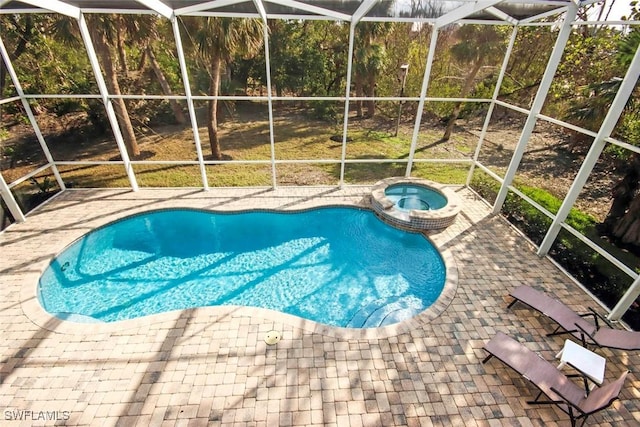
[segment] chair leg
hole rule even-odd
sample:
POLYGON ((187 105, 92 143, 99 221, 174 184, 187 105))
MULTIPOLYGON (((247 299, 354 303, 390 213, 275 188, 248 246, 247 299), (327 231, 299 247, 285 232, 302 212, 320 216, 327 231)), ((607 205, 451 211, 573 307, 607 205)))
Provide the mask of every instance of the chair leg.
POLYGON ((483 364, 487 362, 487 361, 493 357, 493 354, 489 354, 488 356, 484 358, 482 362, 483 364))
POLYGON ((535 405, 546 404, 552 404, 557 405, 562 403, 566 403, 564 401, 544 400, 539 400, 543 395, 543 391, 540 391, 534 400, 528 401, 526 402, 529 404, 535 405))
POLYGON ((574 411, 569 408, 569 410, 568 415, 569 415, 572 427, 577 427, 578 425, 578 420, 582 417, 582 421, 579 425, 579 427, 583 427, 585 424, 588 417, 588 415, 584 416, 585 417, 580 416, 576 417, 574 411))
POLYGON ((553 336, 557 336, 567 334, 572 334, 578 331, 576 330, 561 330, 561 328, 559 325, 553 332, 549 333, 546 334, 547 337, 553 336))

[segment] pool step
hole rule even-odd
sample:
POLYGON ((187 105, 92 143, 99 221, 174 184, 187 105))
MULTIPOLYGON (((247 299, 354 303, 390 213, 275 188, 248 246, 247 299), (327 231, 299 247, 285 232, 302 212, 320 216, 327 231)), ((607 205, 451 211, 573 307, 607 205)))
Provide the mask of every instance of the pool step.
POLYGON ((414 297, 406 296, 392 299, 378 300, 364 306, 356 313, 348 323, 346 327, 359 328, 372 328, 384 326, 399 322, 410 318, 418 314, 424 309, 420 300, 414 297))

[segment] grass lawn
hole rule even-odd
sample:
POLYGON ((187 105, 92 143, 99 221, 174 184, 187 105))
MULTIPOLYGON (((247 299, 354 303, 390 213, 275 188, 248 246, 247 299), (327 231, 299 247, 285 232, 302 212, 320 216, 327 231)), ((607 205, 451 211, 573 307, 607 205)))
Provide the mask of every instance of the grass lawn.
MULTIPOLYGON (((340 161, 342 157, 342 124, 313 119, 305 110, 278 108, 274 117, 274 148, 276 185, 338 185, 340 177, 340 161)), ((265 109, 254 105, 237 106, 233 114, 226 114, 219 124, 219 136, 225 163, 205 165, 205 169, 209 186, 272 186, 271 150, 268 117, 265 109)), ((344 180, 348 184, 370 184, 386 177, 404 175, 410 149, 413 126, 412 122, 403 123, 398 136, 394 136, 394 120, 376 119, 352 119, 349 124, 344 180), (386 163, 368 163, 373 159, 387 159, 386 163)), ((141 155, 131 160, 142 162, 132 165, 140 187, 202 187, 201 168, 196 164, 179 165, 153 162, 174 161, 196 162, 198 158, 191 125, 148 128, 137 137, 141 155)), ((58 138, 49 146, 55 160, 109 161, 113 164, 89 165, 59 165, 64 181, 74 187, 126 187, 130 185, 123 167, 117 146, 110 134, 100 138, 58 138)), ((411 175, 448 184, 461 184, 465 182, 469 166, 464 161, 470 159, 477 141, 473 135, 462 132, 453 135, 450 141, 443 143, 438 141, 444 129, 429 126, 420 132, 416 148, 416 159, 460 159, 462 163, 414 163, 411 175)), ((199 134, 204 160, 211 161, 209 141, 206 127, 200 127, 199 134)), ((36 179, 42 181, 48 172, 36 179)), ((13 171, 24 175, 29 171, 13 171)))

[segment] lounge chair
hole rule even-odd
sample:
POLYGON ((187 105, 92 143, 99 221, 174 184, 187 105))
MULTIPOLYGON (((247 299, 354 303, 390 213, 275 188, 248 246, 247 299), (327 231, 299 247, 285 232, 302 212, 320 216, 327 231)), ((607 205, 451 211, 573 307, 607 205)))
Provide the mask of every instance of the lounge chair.
POLYGON ((511 291, 509 295, 515 299, 508 306, 510 309, 516 302, 520 302, 539 312, 557 323, 558 327, 551 333, 547 336, 565 334, 571 334, 580 340, 582 334, 593 335, 600 328, 599 321, 602 318, 592 310, 589 313, 579 314, 561 302, 551 297, 545 293, 526 285, 521 285, 511 291), (587 321, 585 317, 592 317, 594 322, 587 321))
POLYGON ((589 416, 607 408, 618 398, 629 371, 624 371, 618 379, 593 390, 585 398, 585 389, 572 381, 556 367, 514 339, 499 331, 483 348, 489 353, 482 363, 486 363, 490 358, 494 356, 521 375, 539 389, 539 393, 533 401, 528 401, 529 404, 554 404, 570 416, 571 425, 575 427, 580 420, 582 421, 580 425, 584 425, 589 416), (548 400, 539 400, 544 393, 548 400))
POLYGON ((548 335, 570 334, 581 341, 585 347, 590 346, 604 348, 604 347, 629 351, 640 350, 640 332, 614 329, 608 320, 590 308, 590 312, 582 314, 577 313, 559 301, 538 290, 526 285, 521 285, 509 293, 514 299, 508 307, 512 307, 516 302, 520 302, 539 312, 557 323, 558 327, 548 335), (593 323, 586 320, 587 316, 593 318, 593 323))
POLYGON ((580 338, 584 347, 589 347, 590 346, 602 348, 608 348, 631 351, 640 350, 640 332, 634 331, 614 329, 607 327, 601 327, 594 332, 590 333, 586 330, 583 329, 581 325, 576 325, 580 333, 580 338))

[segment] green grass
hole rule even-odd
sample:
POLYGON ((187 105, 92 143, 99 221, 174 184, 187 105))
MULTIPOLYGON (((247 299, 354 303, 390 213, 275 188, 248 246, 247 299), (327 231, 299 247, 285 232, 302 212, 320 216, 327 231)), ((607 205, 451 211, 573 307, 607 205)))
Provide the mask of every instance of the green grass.
MULTIPOLYGON (((274 134, 275 158, 279 161, 294 160, 327 160, 331 162, 312 164, 278 164, 276 168, 277 185, 336 185, 340 178, 340 160, 342 156, 342 125, 315 119, 301 110, 291 108, 274 117, 274 134)), ((225 160, 244 161, 262 160, 268 164, 226 164, 205 166, 209 186, 268 186, 272 185, 270 131, 267 115, 248 106, 239 106, 232 117, 226 117, 219 125, 219 138, 225 160)), ((373 120, 354 120, 349 124, 346 160, 390 159, 398 162, 377 164, 371 163, 345 164, 345 182, 352 184, 369 184, 390 176, 404 175, 411 145, 412 127, 400 128, 399 136, 393 136, 394 126, 373 120)), ((196 161, 198 157, 191 126, 158 126, 139 135, 138 142, 141 154, 139 161, 196 161)), ((49 146, 55 160, 120 161, 120 155, 112 136, 108 136, 78 140, 61 138, 49 146)), ((200 167, 189 165, 168 165, 138 164, 133 167, 139 187, 202 187, 200 167)), ((130 187, 129 181, 122 165, 60 166, 64 181, 75 187, 130 187)), ((416 152, 416 159, 463 159, 473 141, 463 135, 454 134, 450 142, 442 144, 434 143, 443 133, 437 129, 424 129, 419 136, 416 152)), ((415 163, 412 175, 448 184, 464 184, 469 165, 453 164, 415 163)), ((205 160, 212 160, 206 127, 201 127, 198 132, 205 160)))

